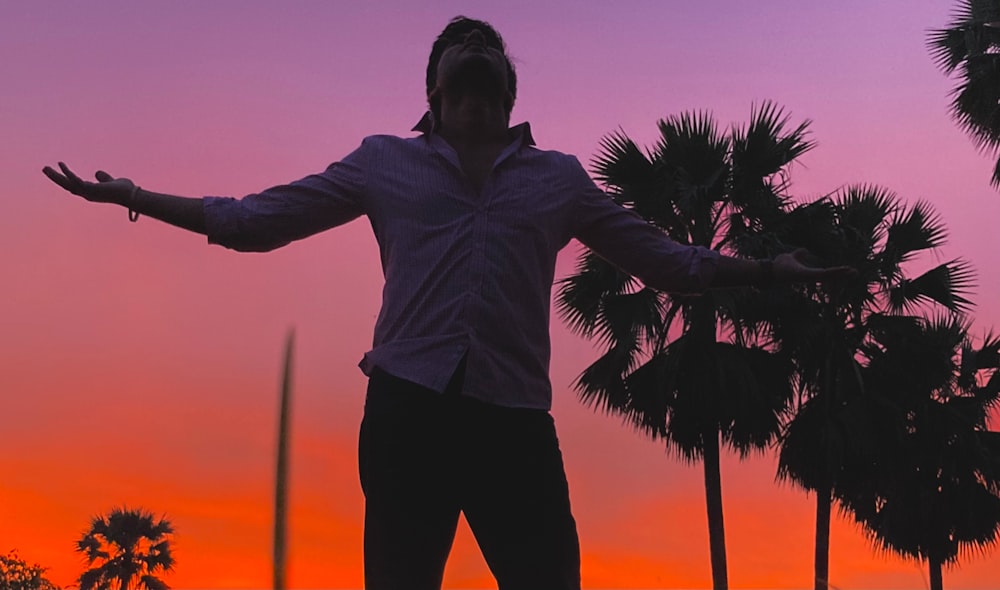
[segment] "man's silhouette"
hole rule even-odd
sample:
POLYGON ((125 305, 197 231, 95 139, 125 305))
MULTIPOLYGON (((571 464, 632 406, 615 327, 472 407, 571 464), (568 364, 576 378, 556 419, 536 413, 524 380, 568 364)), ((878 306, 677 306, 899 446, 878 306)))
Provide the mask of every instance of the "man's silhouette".
POLYGON ((215 197, 188 198, 150 192, 125 179, 98 172, 96 183, 83 181, 61 162, 61 173, 46 167, 44 173, 63 188, 92 201, 109 202, 207 236, 210 242, 243 251, 267 251, 366 215, 378 240, 385 279, 383 303, 375 328, 373 346, 360 363, 370 378, 359 442, 359 472, 365 496, 365 581, 368 589, 439 589, 460 513, 464 514, 501 590, 580 588, 580 551, 560 452, 550 413, 551 387, 548 376, 550 294, 557 254, 573 237, 655 289, 680 292, 774 280, 811 281, 842 276, 848 269, 817 269, 804 266, 797 255, 781 255, 773 261, 749 261, 722 256, 711 250, 678 244, 601 193, 574 157, 536 148, 528 124, 508 126, 516 94, 516 75, 499 34, 485 22, 459 17, 452 20, 433 44, 427 71, 428 112, 415 128, 418 137, 370 136, 355 151, 318 174, 239 199, 215 197))

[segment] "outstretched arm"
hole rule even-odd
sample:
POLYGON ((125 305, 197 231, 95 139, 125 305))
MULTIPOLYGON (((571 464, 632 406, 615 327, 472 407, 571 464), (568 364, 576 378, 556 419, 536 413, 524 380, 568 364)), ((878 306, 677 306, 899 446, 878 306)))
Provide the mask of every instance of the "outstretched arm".
POLYGON ((80 196, 89 201, 117 204, 128 208, 130 212, 146 215, 187 230, 206 235, 206 225, 202 199, 177 196, 152 192, 142 189, 126 178, 115 178, 103 171, 98 171, 95 175, 97 182, 84 181, 60 161, 61 173, 50 167, 43 168, 43 173, 52 181, 70 193, 80 196))
POLYGON ((855 269, 846 266, 826 268, 812 266, 809 261, 810 255, 805 249, 779 255, 772 260, 754 260, 726 256, 707 248, 684 245, 670 240, 662 230, 645 221, 634 212, 615 203, 597 187, 580 168, 581 195, 576 218, 579 224, 574 233, 580 241, 618 268, 638 278, 649 287, 667 292, 696 293, 706 290, 748 286, 764 287, 777 284, 832 282, 847 280, 858 273, 855 269))
POLYGON ((779 255, 772 260, 752 260, 723 256, 719 257, 714 275, 708 288, 720 288, 744 286, 748 285, 767 286, 774 284, 805 283, 810 282, 832 282, 844 280, 856 274, 856 270, 847 266, 830 267, 826 268, 815 267, 808 264, 809 253, 804 248, 792 252, 779 255))

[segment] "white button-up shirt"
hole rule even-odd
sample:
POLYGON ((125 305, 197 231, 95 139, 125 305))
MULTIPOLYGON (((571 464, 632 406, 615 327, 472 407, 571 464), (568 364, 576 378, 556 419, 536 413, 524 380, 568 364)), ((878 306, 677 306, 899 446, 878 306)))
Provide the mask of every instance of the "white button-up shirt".
POLYGON ((574 156, 536 149, 527 123, 511 128, 511 143, 502 151, 479 194, 463 173, 456 151, 424 122, 419 137, 370 136, 358 149, 320 173, 240 199, 206 197, 205 210, 209 241, 241 251, 267 251, 366 215, 379 245, 385 281, 382 305, 374 330, 373 348, 365 354, 360 366, 367 375, 375 368, 442 392, 463 356, 468 358, 462 393, 492 404, 548 410, 551 405, 549 319, 556 255, 573 237, 652 288, 676 292, 698 292, 709 286, 719 254, 709 249, 678 244, 632 212, 621 207, 596 186, 574 156))

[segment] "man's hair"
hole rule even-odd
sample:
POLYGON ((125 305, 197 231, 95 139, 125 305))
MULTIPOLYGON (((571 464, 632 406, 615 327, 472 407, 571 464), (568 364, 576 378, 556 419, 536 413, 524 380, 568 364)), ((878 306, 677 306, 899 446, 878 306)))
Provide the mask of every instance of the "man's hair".
MULTIPOLYGON (((456 16, 449 23, 435 41, 432 47, 428 63, 426 75, 426 90, 428 97, 436 86, 438 64, 443 53, 451 45, 462 40, 466 34, 477 29, 482 33, 488 46, 500 50, 504 55, 507 67, 508 90, 512 97, 516 98, 516 73, 503 40, 499 33, 488 22, 468 18, 464 16, 456 16)), ((438 100, 432 100, 429 105, 436 120, 440 121, 440 106, 438 100)), ((508 117, 513 106, 512 101, 507 110, 508 117)))

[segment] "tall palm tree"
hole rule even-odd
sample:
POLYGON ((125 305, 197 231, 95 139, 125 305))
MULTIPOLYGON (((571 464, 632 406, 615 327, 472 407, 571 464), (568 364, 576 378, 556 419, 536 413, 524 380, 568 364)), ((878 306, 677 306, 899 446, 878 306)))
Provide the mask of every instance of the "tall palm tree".
MULTIPOLYGON (((960 127, 969 135, 981 150, 995 154, 1000 150, 1000 3, 996 0, 960 0, 948 28, 931 31, 928 38, 928 46, 935 64, 950 76, 957 72, 958 84, 952 94, 951 112, 960 127)), ((993 186, 1000 186, 1000 159, 997 160, 992 179, 993 186)))
MULTIPOLYGON (((744 456, 767 448, 776 435, 791 397, 790 363, 761 340, 752 325, 737 321, 740 298, 729 292, 711 292, 699 297, 663 295, 644 286, 587 250, 580 257, 575 274, 559 282, 556 308, 574 332, 601 340, 607 350, 581 374, 575 386, 584 402, 602 410, 623 416, 635 428, 662 441, 684 461, 703 461, 707 504, 713 584, 716 589, 728 587, 721 489, 720 444, 744 456)), ((733 253, 747 236, 780 215, 786 205, 787 171, 795 160, 814 145, 807 139, 807 123, 790 127, 787 116, 771 102, 752 109, 748 125, 721 131, 709 113, 685 113, 659 121, 660 140, 646 153, 621 131, 605 137, 593 165, 595 176, 614 200, 639 214, 675 241, 733 253)))
POLYGON ((829 530, 834 497, 868 477, 873 453, 885 446, 885 432, 879 421, 886 411, 884 400, 867 395, 858 356, 869 341, 872 324, 885 316, 903 313, 929 303, 957 312, 964 309, 971 276, 968 266, 960 260, 938 265, 913 279, 906 274, 919 253, 940 247, 946 235, 941 221, 925 203, 906 206, 893 194, 876 186, 851 186, 828 198, 797 209, 785 219, 778 232, 815 252, 825 264, 849 265, 858 270, 858 279, 843 285, 802 287, 797 296, 785 299, 781 313, 773 313, 771 322, 775 336, 795 362, 800 401, 793 419, 787 424, 780 440, 778 477, 816 493, 816 525, 814 567, 814 589, 826 590, 829 577, 829 530))
POLYGON ((114 508, 107 516, 99 515, 93 518, 89 529, 77 542, 77 551, 83 553, 89 568, 79 578, 79 590, 167 590, 168 586, 156 575, 172 570, 174 564, 170 544, 170 538, 173 532, 172 525, 164 518, 156 520, 152 514, 141 509, 123 508, 114 508))
POLYGON ((866 380, 876 396, 883 397, 894 409, 883 426, 895 436, 882 453, 884 460, 862 487, 857 485, 843 501, 879 548, 928 562, 932 590, 943 590, 942 565, 954 565, 965 550, 983 551, 1000 540, 1000 433, 988 431, 989 412, 1000 402, 1000 338, 987 335, 977 348, 969 339, 967 322, 953 317, 939 317, 929 320, 918 318, 888 318, 874 331, 872 344, 866 348, 866 380))

